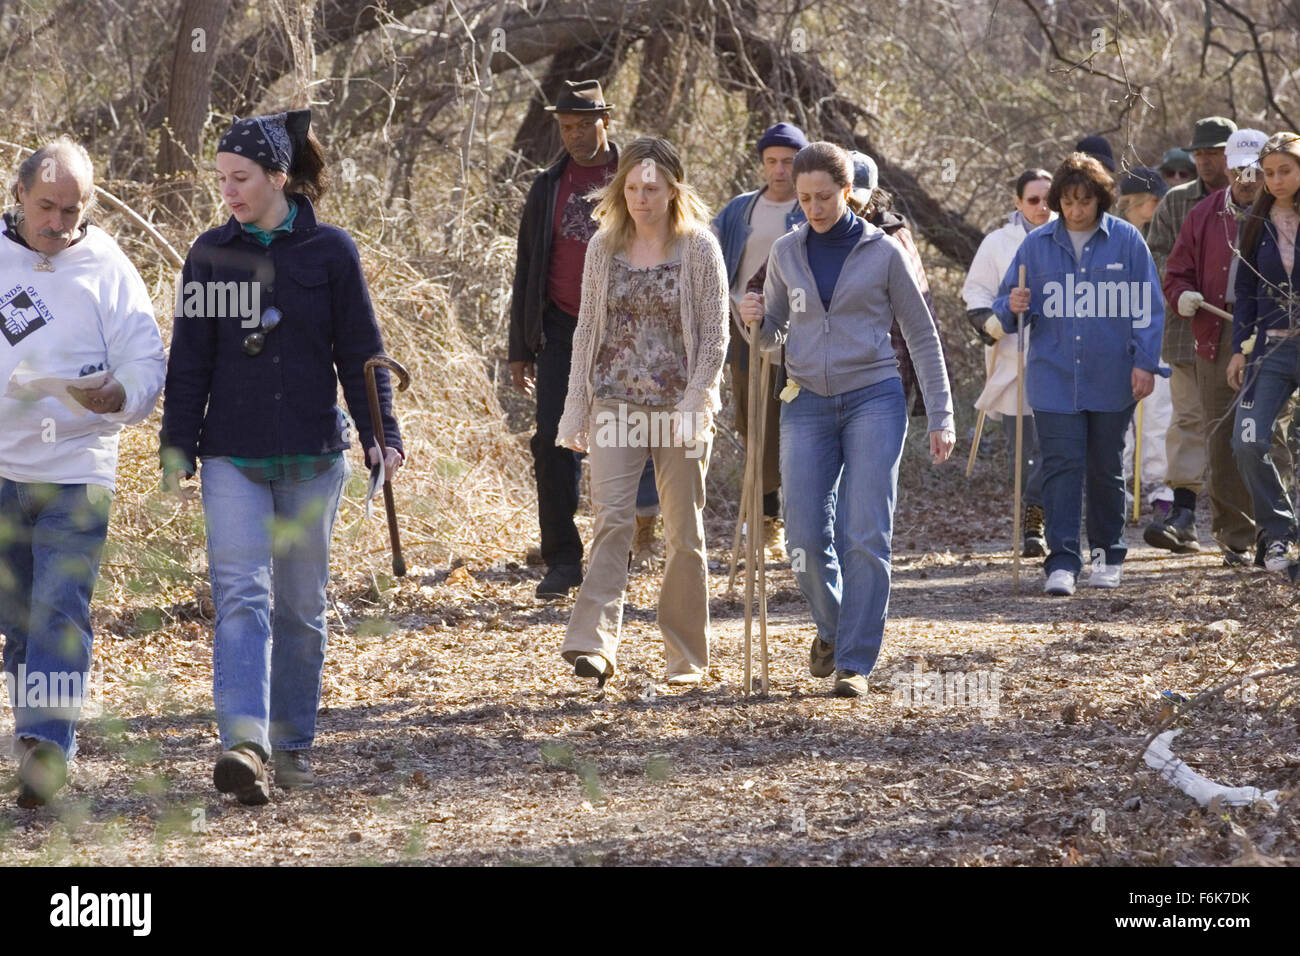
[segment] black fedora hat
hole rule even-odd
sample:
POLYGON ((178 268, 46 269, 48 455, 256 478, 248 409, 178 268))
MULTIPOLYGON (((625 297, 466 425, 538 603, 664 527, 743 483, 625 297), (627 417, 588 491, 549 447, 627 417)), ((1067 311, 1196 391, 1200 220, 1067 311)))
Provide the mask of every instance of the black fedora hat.
POLYGON ((555 112, 600 112, 612 109, 612 105, 605 103, 600 83, 596 80, 570 81, 566 80, 556 99, 555 105, 545 107, 546 111, 555 112))

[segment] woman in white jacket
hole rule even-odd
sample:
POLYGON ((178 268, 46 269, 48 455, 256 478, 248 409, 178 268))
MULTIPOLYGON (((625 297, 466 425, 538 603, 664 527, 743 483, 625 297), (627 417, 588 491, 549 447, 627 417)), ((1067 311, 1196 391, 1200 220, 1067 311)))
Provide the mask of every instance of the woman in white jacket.
MULTIPOLYGON (((986 385, 974 405, 994 420, 1004 418, 1004 428, 1009 436, 1014 434, 1015 415, 1023 415, 1023 461, 1025 514, 1022 556, 1041 558, 1046 552, 1040 456, 1032 412, 1017 405, 1017 353, 1015 337, 1005 335, 991 308, 1001 282, 1021 243, 1029 232, 1055 218, 1045 202, 1051 185, 1051 173, 1042 169, 1027 169, 1016 180, 1015 211, 1009 215, 1007 223, 985 236, 973 260, 961 292, 968 309, 968 319, 985 345, 986 385)), ((1014 476, 1015 458, 1013 451, 1009 456, 1010 475, 1014 476)))

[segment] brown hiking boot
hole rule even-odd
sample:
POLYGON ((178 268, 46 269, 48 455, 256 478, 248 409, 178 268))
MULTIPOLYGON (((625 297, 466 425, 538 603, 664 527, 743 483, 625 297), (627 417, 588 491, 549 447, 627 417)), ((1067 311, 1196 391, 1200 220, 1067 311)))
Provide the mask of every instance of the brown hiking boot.
POLYGON ((1041 557, 1046 555, 1045 526, 1045 514, 1043 508, 1038 505, 1029 505, 1025 507, 1023 540, 1021 557, 1041 557))
POLYGON ((834 672, 835 651, 834 646, 821 640, 820 636, 815 636, 810 649, 809 663, 811 676, 822 678, 831 676, 834 672))
POLYGON ((840 669, 836 671, 836 680, 832 692, 835 697, 858 697, 865 696, 868 692, 868 678, 864 675, 852 671, 840 669))
POLYGON ((273 766, 276 785, 283 789, 289 789, 312 786, 315 780, 307 750, 298 750, 289 751, 277 750, 273 752, 273 766))
POLYGON ((787 553, 785 545, 783 520, 774 516, 765 516, 763 531, 764 548, 767 560, 772 562, 783 563, 787 560, 787 553))
POLYGON ((67 782, 67 763, 62 748, 48 741, 23 739, 22 743, 27 749, 20 759, 18 776, 20 787, 17 799, 18 806, 24 809, 34 809, 45 805, 67 782))
POLYGON ((213 778, 217 791, 224 793, 233 793, 242 805, 261 805, 269 802, 269 786, 264 762, 259 752, 250 744, 239 744, 235 748, 225 751, 215 764, 213 778))
POLYGON ((657 516, 638 516, 636 518, 636 531, 629 563, 629 570, 649 570, 654 568, 656 560, 655 542, 656 544, 655 529, 657 516))

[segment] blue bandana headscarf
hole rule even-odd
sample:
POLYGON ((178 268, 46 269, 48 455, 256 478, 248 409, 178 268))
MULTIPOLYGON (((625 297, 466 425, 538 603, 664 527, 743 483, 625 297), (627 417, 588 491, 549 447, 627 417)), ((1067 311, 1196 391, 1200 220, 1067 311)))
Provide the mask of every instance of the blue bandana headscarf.
POLYGON ((245 119, 237 119, 219 143, 218 152, 230 152, 244 156, 272 171, 289 172, 294 158, 305 145, 311 118, 311 110, 295 110, 245 119))

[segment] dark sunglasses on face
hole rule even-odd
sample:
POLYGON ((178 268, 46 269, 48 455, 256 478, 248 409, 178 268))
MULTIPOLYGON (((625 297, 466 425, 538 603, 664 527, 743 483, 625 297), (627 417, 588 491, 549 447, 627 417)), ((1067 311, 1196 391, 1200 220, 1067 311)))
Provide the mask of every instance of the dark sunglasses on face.
POLYGON ((1041 203, 1046 202, 1046 197, 1038 196, 1029 196, 1023 197, 1023 201, 1027 204, 1033 206, 1039 205, 1041 203))
POLYGON ((1190 181, 1193 177, 1193 173, 1189 171, 1181 169, 1170 171, 1167 175, 1168 178, 1182 181, 1190 181))
POLYGON ((282 313, 275 307, 270 307, 264 311, 258 330, 250 333, 242 340, 242 349, 245 354, 251 357, 259 355, 264 348, 266 335, 278 325, 282 318, 282 313))

